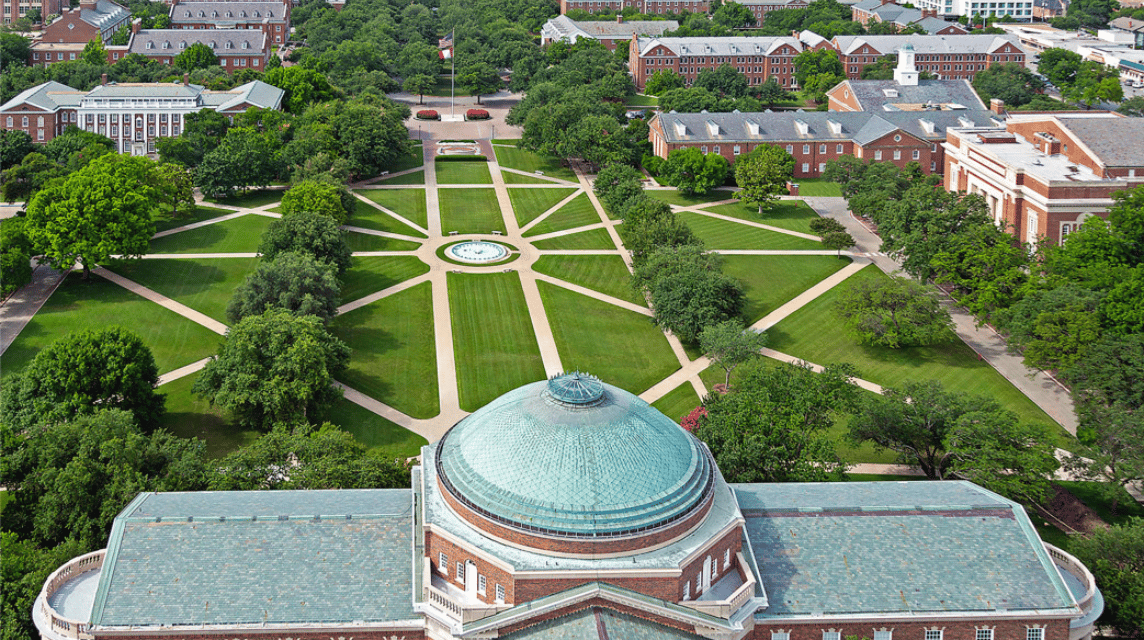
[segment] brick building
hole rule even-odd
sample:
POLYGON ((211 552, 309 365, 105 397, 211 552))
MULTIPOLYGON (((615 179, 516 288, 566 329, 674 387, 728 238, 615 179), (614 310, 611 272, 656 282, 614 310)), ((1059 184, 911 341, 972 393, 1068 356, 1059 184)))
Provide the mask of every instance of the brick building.
POLYGON ((226 91, 207 91, 201 85, 161 83, 108 83, 104 83, 89 91, 80 91, 53 81, 26 90, 0 107, 0 124, 4 129, 25 131, 38 143, 47 142, 71 125, 112 138, 120 152, 141 155, 154 153, 156 138, 179 136, 185 116, 203 109, 212 109, 232 117, 250 108, 279 109, 284 91, 258 80, 226 91))
POLYGON ((247 67, 263 72, 271 54, 271 46, 268 35, 261 29, 139 29, 136 22, 129 44, 123 47, 108 47, 108 62, 112 63, 129 54, 139 54, 165 64, 171 64, 176 56, 188 47, 198 43, 204 44, 212 50, 218 59, 218 64, 231 73, 247 67))
POLYGON ((946 21, 940 18, 936 9, 918 9, 897 4, 889 0, 863 0, 851 6, 852 20, 867 26, 873 23, 890 23, 901 29, 918 26, 930 35, 960 35, 968 33, 967 29, 958 23, 946 21))
POLYGON ((1112 193, 1144 184, 1144 121, 1105 113, 1075 113, 1064 115, 1038 114, 1012 114, 1004 126, 957 128, 950 131, 945 146, 945 186, 948 190, 982 194, 985 198, 996 221, 1010 229, 1022 241, 1033 243, 1044 237, 1059 242, 1088 216, 1105 217, 1113 202, 1112 193))
POLYGON ((110 0, 81 0, 79 8, 59 7, 61 15, 46 26, 40 38, 32 43, 29 64, 33 66, 46 66, 55 62, 77 60, 87 43, 97 38, 106 44, 114 34, 130 21, 130 12, 124 7, 110 0))
POLYGON ((557 41, 564 41, 574 45, 581 37, 599 41, 612 52, 619 46, 627 47, 632 39, 639 36, 660 36, 666 31, 679 29, 678 21, 670 20, 628 21, 621 16, 617 16, 615 21, 573 21, 566 16, 561 15, 547 21, 541 28, 541 46, 557 41))
POLYGON ((933 73, 938 79, 961 79, 972 80, 976 73, 995 64, 1014 63, 1025 66, 1026 54, 1013 35, 921 35, 901 36, 895 35, 879 36, 865 35, 861 36, 836 36, 832 41, 832 47, 838 52, 848 79, 859 79, 864 66, 875 62, 882 56, 895 53, 907 43, 914 47, 917 69, 933 73))
POLYGON ((293 3, 289 1, 283 2, 271 0, 237 0, 217 1, 189 0, 182 2, 174 0, 169 15, 171 23, 170 27, 174 29, 258 29, 265 33, 269 42, 275 45, 280 45, 289 39, 290 29, 290 17, 293 3))
POLYGON ((695 37, 667 38, 636 38, 630 43, 629 68, 637 89, 642 90, 651 75, 660 70, 670 70, 683 76, 688 86, 695 81, 700 71, 730 64, 747 77, 749 84, 760 85, 773 75, 783 87, 794 86, 794 72, 793 59, 803 48, 802 42, 792 37, 729 37, 717 38, 695 37))
POLYGON ((1041 541, 1022 507, 967 482, 727 484, 704 444, 634 395, 582 374, 568 374, 515 389, 457 423, 437 442, 424 447, 409 490, 273 491, 140 494, 115 518, 107 549, 75 558, 49 577, 32 613, 44 640, 125 640, 235 638, 254 640, 363 640, 485 638, 548 640, 562 638, 774 640, 837 640, 852 635, 880 640, 1082 640, 1089 637, 1102 600, 1089 572, 1071 556, 1041 541))
POLYGON ((3 24, 8 24, 14 21, 28 16, 32 9, 40 9, 40 21, 50 16, 59 14, 61 5, 60 0, 0 0, 0 15, 3 24))
MULTIPOLYGON (((561 14, 565 14, 572 9, 579 9, 593 13, 608 12, 618 13, 627 8, 636 8, 640 13, 651 14, 678 14, 683 11, 694 13, 708 13, 710 9, 710 0, 560 0, 561 14)), ((743 0, 739 3, 749 9, 756 19, 760 24, 768 12, 781 9, 806 8, 810 0, 743 0)))
POLYGON ((985 110, 985 105, 967 80, 920 80, 915 61, 915 52, 911 44, 906 44, 899 51, 893 80, 845 80, 827 92, 829 111, 903 111, 926 112, 950 110, 985 110))

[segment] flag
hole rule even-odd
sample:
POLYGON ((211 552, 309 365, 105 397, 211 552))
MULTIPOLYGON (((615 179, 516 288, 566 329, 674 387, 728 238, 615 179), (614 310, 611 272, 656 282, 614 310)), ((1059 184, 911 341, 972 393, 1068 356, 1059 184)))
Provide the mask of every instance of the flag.
POLYGON ((451 46, 450 48, 444 49, 439 52, 440 59, 451 59, 453 56, 453 50, 451 46))
POLYGON ((449 33, 446 37, 439 39, 438 43, 439 49, 451 49, 453 46, 454 30, 449 33))

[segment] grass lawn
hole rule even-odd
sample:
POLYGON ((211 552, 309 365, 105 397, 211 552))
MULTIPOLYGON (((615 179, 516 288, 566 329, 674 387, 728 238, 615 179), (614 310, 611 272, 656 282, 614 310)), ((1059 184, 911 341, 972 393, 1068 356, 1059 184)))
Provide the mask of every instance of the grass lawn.
POLYGON ((506 227, 494 189, 488 188, 465 188, 463 189, 443 189, 438 192, 441 214, 441 222, 443 234, 455 231, 462 234, 477 233, 487 233, 498 230, 505 233, 506 227))
POLYGON ((529 230, 526 236, 533 236, 571 229, 592 224, 597 224, 601 222, 599 215, 593 206, 587 194, 582 193, 529 230))
POLYGON ((210 317, 224 323, 228 323, 225 310, 235 290, 258 265, 259 258, 230 258, 224 259, 183 260, 177 259, 119 261, 107 265, 108 269, 158 292, 210 317))
POLYGON ((537 282, 560 355, 564 370, 588 372, 611 384, 638 395, 680 367, 664 335, 647 317, 567 290, 545 282, 537 282))
POLYGON ((279 202, 286 191, 283 189, 266 189, 262 190, 253 190, 246 193, 229 198, 215 199, 207 199, 208 202, 215 202, 221 204, 238 207, 255 208, 279 202))
POLYGON ((651 405, 674 421, 678 423, 701 403, 699 398, 690 382, 687 381, 651 405))
POLYGON ((624 104, 627 106, 658 106, 658 97, 649 95, 638 94, 625 99, 624 104))
POLYGON ((377 181, 373 184, 386 185, 423 185, 425 181, 425 174, 423 170, 409 173, 377 181))
POLYGON ((819 217, 817 213, 802 201, 785 200, 776 202, 771 208, 760 215, 756 206, 740 203, 735 203, 711 207, 705 210, 718 214, 764 224, 784 229, 805 233, 811 233, 810 222, 819 217))
POLYGON ((348 370, 339 377, 345 384, 414 418, 431 418, 439 413, 436 355, 433 329, 431 284, 426 282, 335 318, 331 331, 353 349, 348 370))
POLYGON ((743 282, 747 300, 744 310, 744 316, 748 323, 753 323, 797 296, 823 279, 849 264, 850 260, 824 256, 747 256, 734 255, 723 257, 723 272, 743 282))
POLYGON ((512 147, 505 147, 499 146, 494 148, 498 163, 502 166, 531 173, 540 171, 546 176, 563 179, 575 182, 577 178, 574 171, 570 168, 563 166, 561 159, 553 156, 545 156, 529 151, 512 147))
POLYGON ((223 337, 207 329, 98 276, 92 275, 90 281, 83 282, 79 273, 72 273, 29 322, 3 355, 2 371, 4 376, 20 371, 43 348, 71 332, 89 329, 99 330, 114 325, 122 326, 136 333, 152 351, 160 374, 199 360, 216 352, 223 337))
POLYGON ((346 232, 346 242, 352 252, 366 251, 412 251, 417 249, 421 244, 411 241, 399 240, 365 233, 353 232, 346 232))
POLYGON ((507 190, 518 225, 522 227, 553 207, 574 192, 574 188, 535 189, 524 188, 507 190))
POLYGON ((521 139, 497 139, 493 138, 490 142, 495 145, 506 145, 515 147, 520 140, 521 139))
POLYGON ((437 180, 438 184, 492 184, 492 177, 487 162, 469 161, 455 162, 446 161, 435 163, 437 180))
POLYGON ((684 206, 695 206, 730 199, 734 196, 732 191, 715 190, 707 194, 694 194, 690 195, 684 194, 676 189, 666 189, 644 190, 645 195, 673 205, 684 206))
POLYGON ((948 390, 990 397, 1019 415, 1022 420, 1048 425, 1056 435, 1057 446, 1068 445, 1072 438, 1045 413, 960 340, 948 345, 895 349, 858 345, 848 335, 832 308, 843 290, 863 279, 879 279, 888 277, 876 268, 867 268, 797 311, 768 331, 770 348, 822 365, 846 361, 856 366, 862 378, 884 386, 897 386, 909 381, 933 379, 940 380, 948 390))
POLYGON ((598 228, 586 231, 533 241, 532 244, 535 248, 543 250, 587 250, 616 249, 615 245, 606 229, 598 228))
POLYGON ((1138 503, 1122 488, 1118 488, 1116 492, 1119 496, 1116 512, 1112 513, 1112 502, 1103 490, 1109 487, 1103 483, 1087 481, 1070 481, 1058 483, 1095 511, 1104 520, 1110 524, 1126 525, 1131 517, 1144 518, 1144 506, 1138 503))
POLYGON ((181 213, 178 218, 173 218, 166 212, 154 212, 155 231, 159 232, 199 222, 235 213, 231 210, 202 206, 197 206, 194 211, 187 213, 181 213))
POLYGON ((430 267, 414 256, 403 256, 399 257, 354 257, 351 268, 344 274, 341 301, 347 303, 361 298, 427 272, 430 267))
POLYGON ((152 240, 149 249, 149 253, 245 253, 256 252, 261 242, 261 236, 274 220, 263 215, 246 215, 238 218, 177 233, 152 240))
POLYGON ((457 369, 460 405, 465 411, 474 411, 507 392, 528 383, 545 379, 545 373, 519 276, 514 272, 487 274, 448 274, 449 301, 453 333, 453 342, 457 363, 465 363, 457 369))
POLYGON ((426 439, 409 430, 350 401, 343 398, 336 401, 321 419, 333 423, 343 430, 353 435, 355 439, 375 453, 387 458, 396 458, 403 462, 409 458, 420 454, 420 448, 428 443, 426 439))
POLYGON ((166 411, 159 426, 175 435, 186 438, 198 438, 205 441, 207 455, 212 458, 220 458, 243 446, 250 445, 261 435, 260 431, 243 429, 233 423, 224 410, 218 407, 211 407, 205 399, 200 399, 190 391, 199 374, 195 373, 159 387, 159 391, 166 395, 166 411))
MULTIPOLYGON (((360 195, 424 228, 428 227, 428 220, 425 189, 363 189, 355 192, 360 195)), ((421 237, 425 236, 393 218, 363 203, 359 203, 354 216, 350 217, 349 224, 377 230, 421 237)))
POLYGON ((409 169, 423 166, 423 149, 420 142, 415 142, 409 154, 398 159, 388 170, 392 173, 409 169))
POLYGON ((541 256, 534 266, 534 270, 605 294, 646 307, 646 302, 632 291, 630 285, 630 273, 620 256, 593 255, 587 256, 541 256))
POLYGON ((550 180, 547 180, 541 177, 530 176, 508 171, 502 171, 502 177, 504 182, 509 185, 520 184, 557 184, 550 180))
POLYGON ((807 197, 842 197, 841 189, 839 184, 819 178, 813 179, 800 179, 796 181, 799 186, 799 195, 807 197))
POLYGON ((721 220, 690 212, 679 212, 679 219, 688 225, 692 230, 710 249, 803 250, 811 250, 822 249, 822 245, 818 242, 794 236, 728 221, 721 220))

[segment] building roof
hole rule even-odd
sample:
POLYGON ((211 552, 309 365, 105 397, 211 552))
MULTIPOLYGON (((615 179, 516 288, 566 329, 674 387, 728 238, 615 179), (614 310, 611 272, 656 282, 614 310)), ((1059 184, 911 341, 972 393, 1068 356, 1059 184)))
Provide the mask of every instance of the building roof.
POLYGON ((749 6, 758 5, 771 5, 782 6, 794 4, 800 6, 805 6, 809 4, 808 0, 743 0, 738 3, 749 6))
POLYGON ((1075 615, 1079 609, 1021 506, 967 482, 914 482, 761 484, 733 485, 745 519, 750 546, 760 561, 761 580, 768 594, 769 606, 755 616, 759 619, 812 615, 892 613, 900 616, 973 612, 983 614, 1037 611, 1041 614, 1075 615))
POLYGON ((679 22, 672 20, 626 21, 621 23, 613 21, 573 21, 563 14, 549 20, 544 27, 556 34, 558 38, 570 40, 574 37, 589 37, 595 39, 629 39, 635 36, 658 36, 667 31, 679 29, 679 22))
POLYGON ((106 99, 140 98, 196 98, 205 90, 202 85, 174 83, 112 83, 98 85, 85 95, 85 98, 106 99))
MULTIPOLYGON (((48 111, 53 111, 60 107, 62 97, 71 104, 73 94, 80 93, 68 86, 55 81, 50 81, 25 90, 0 106, 0 111, 7 111, 19 105, 27 103, 48 111)), ((78 98, 74 102, 78 105, 78 98)))
POLYGON ((129 53, 137 53, 151 56, 168 54, 172 56, 177 55, 185 48, 197 43, 204 43, 213 50, 216 55, 261 55, 266 49, 266 35, 261 29, 143 29, 134 34, 129 47, 129 53))
POLYGON ((1106 117, 1083 117, 1055 116, 1061 125, 1086 146, 1105 167, 1144 167, 1144 120, 1136 118, 1106 117))
POLYGON ((261 81, 253 81, 226 91, 204 91, 202 97, 204 106, 209 106, 220 112, 230 111, 245 104, 265 109, 279 110, 285 94, 284 90, 261 81))
MULTIPOLYGON (((192 99, 199 105, 221 111, 228 111, 245 104, 266 109, 279 109, 284 95, 283 90, 261 81, 254 81, 226 91, 207 91, 202 85, 173 83, 110 83, 97 86, 89 91, 79 91, 55 81, 50 81, 24 91, 0 107, 0 111, 6 111, 20 104, 29 103, 51 112, 61 108, 78 108, 83 101, 132 99, 139 98, 192 99)), ((89 102, 86 106, 105 106, 89 102)))
POLYGON ((95 4, 94 8, 84 7, 79 10, 81 20, 101 30, 111 27, 130 18, 130 11, 124 7, 110 0, 98 0, 95 4))
POLYGON ((1020 49, 1020 44, 1016 36, 1008 35, 953 34, 948 35, 839 35, 834 38, 834 42, 841 53, 848 55, 859 49, 863 44, 868 44, 883 54, 896 52, 905 43, 913 44, 918 54, 971 53, 990 53, 1009 43, 1020 49))
POLYGON ((607 640, 611 638, 627 640, 688 640, 700 638, 698 636, 605 608, 593 607, 581 610, 570 615, 545 620, 536 625, 502 636, 503 640, 607 640))
POLYGON ((1109 25, 1114 28, 1125 31, 1134 32, 1144 31, 1144 20, 1136 19, 1128 17, 1120 17, 1110 21, 1109 25))
POLYGON ((917 85, 902 85, 893 80, 848 80, 841 84, 853 94, 862 110, 869 111, 919 110, 926 105, 949 106, 954 109, 958 108, 984 110, 986 107, 967 80, 919 80, 917 85))
POLYGON ((451 494, 481 512, 511 526, 574 536, 617 535, 658 526, 686 516, 710 494, 714 464, 706 450, 692 435, 633 394, 583 374, 567 374, 516 389, 500 397, 453 426, 437 445, 437 468, 451 494))
POLYGON ((644 55, 652 48, 658 45, 664 46, 677 55, 724 55, 728 56, 745 55, 766 55, 784 45, 788 45, 801 52, 802 46, 798 39, 790 37, 687 37, 647 38, 640 37, 637 46, 640 55, 644 55))
POLYGON ((100 627, 309 624, 413 620, 412 581, 413 509, 409 489, 377 490, 220 492, 141 494, 115 518, 90 621, 100 627))
POLYGON ((174 5, 170 13, 171 22, 175 24, 209 22, 213 23, 244 22, 267 19, 271 22, 285 22, 286 9, 282 2, 244 0, 240 2, 224 2, 198 1, 174 5))

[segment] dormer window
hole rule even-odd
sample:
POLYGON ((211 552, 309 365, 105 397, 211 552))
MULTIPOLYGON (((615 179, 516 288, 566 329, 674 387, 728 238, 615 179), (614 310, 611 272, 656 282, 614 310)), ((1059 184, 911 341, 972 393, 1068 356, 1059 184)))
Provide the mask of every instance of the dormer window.
POLYGON ((217 18, 218 16, 218 15, 217 11, 212 11, 211 13, 211 17, 213 18, 217 18))
POLYGON ((228 10, 225 15, 225 17, 229 18, 232 17, 232 12, 228 10))
POLYGON ((146 48, 149 49, 153 49, 154 47, 154 43, 152 42, 147 42, 146 48))
POLYGON ((271 11, 267 11, 267 16, 268 18, 272 18, 273 16, 273 12, 271 11))
POLYGON ((258 11, 254 11, 253 13, 253 17, 260 17, 260 13, 258 11))
POLYGON ((249 49, 249 42, 245 42, 245 40, 242 44, 242 48, 245 49, 249 49))
POLYGON ((247 17, 247 15, 245 11, 240 11, 240 17, 244 17, 243 18, 247 17))
POLYGON ((178 47, 182 50, 186 49, 186 43, 187 42, 184 41, 180 42, 180 47, 178 47))
POLYGON ((165 41, 162 46, 163 49, 170 49, 171 47, 171 45, 169 41, 165 41))
POLYGON ((209 46, 212 50, 216 48, 217 45, 215 41, 210 41, 209 44, 209 46))
POLYGON ((190 11, 185 11, 184 13, 184 17, 191 17, 191 15, 190 11))
POLYGON ((233 43, 229 41, 225 44, 226 49, 232 49, 233 47, 233 43))
POLYGON ((198 17, 203 18, 201 17, 205 17, 205 16, 204 12, 200 10, 198 13, 198 17))

